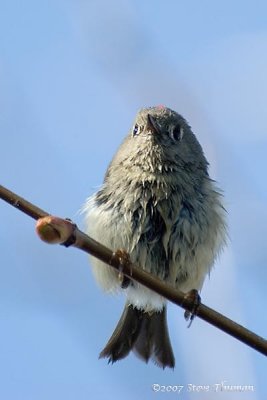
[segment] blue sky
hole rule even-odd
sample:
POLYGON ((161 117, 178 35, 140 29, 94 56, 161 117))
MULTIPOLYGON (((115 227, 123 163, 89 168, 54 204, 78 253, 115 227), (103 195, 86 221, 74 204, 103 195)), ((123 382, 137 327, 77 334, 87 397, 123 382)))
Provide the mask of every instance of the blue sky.
MULTIPOLYGON (((164 104, 184 115, 201 142, 210 163, 210 173, 224 191, 229 224, 229 244, 205 284, 202 293, 203 302, 265 337, 266 271, 267 199, 266 176, 267 127, 266 108, 267 78, 267 6, 265 1, 230 2, 198 1, 115 1, 49 0, 45 2, 0 1, 0 85, 1 183, 53 214, 71 217, 82 227, 83 221, 78 211, 86 198, 98 188, 112 155, 130 128, 136 112, 140 107, 164 104)), ((86 255, 73 249, 44 245, 35 235, 33 221, 1 201, 0 206, 1 229, 0 334, 0 397, 6 400, 116 398, 177 398, 177 394, 156 393, 151 389, 154 383, 165 385, 184 385, 180 399, 203 399, 203 393, 189 393, 187 384, 212 385, 222 382, 254 386, 254 392, 228 393, 224 391, 216 393, 216 399, 261 399, 267 394, 266 379, 266 358, 202 321, 196 320, 188 330, 181 310, 170 304, 168 315, 170 332, 177 363, 175 371, 163 371, 151 364, 144 364, 133 356, 111 366, 104 360, 98 360, 98 355, 115 325, 123 307, 124 297, 109 297, 101 292, 93 280, 86 255)), ((215 393, 205 392, 205 399, 215 399, 215 393)))

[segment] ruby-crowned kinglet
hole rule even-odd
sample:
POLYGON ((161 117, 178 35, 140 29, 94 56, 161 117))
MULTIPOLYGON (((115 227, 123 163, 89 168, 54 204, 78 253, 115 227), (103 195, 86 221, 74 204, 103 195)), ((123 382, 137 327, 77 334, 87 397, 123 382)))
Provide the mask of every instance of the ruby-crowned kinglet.
MULTIPOLYGON (((88 200, 85 207, 87 232, 91 237, 114 250, 125 249, 133 262, 145 270, 185 293, 193 289, 200 290, 206 276, 210 271, 215 259, 225 242, 226 233, 225 210, 222 204, 222 196, 208 174, 208 163, 199 143, 185 119, 177 113, 166 107, 158 106, 140 110, 129 133, 119 148, 107 170, 102 187, 88 200)), ((129 286, 123 284, 119 273, 92 256, 91 262, 96 280, 107 292, 124 291, 126 295, 126 305, 114 333, 99 357, 108 357, 111 363, 125 357, 132 350, 145 361, 151 359, 161 367, 174 367, 175 361, 169 337, 166 319, 166 302, 164 298, 134 281, 130 281, 129 286)))

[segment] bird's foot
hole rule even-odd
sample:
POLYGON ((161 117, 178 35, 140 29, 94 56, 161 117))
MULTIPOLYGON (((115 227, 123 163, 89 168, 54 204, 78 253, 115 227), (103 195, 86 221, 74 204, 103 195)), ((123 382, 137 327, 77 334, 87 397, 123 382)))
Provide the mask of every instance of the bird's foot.
POLYGON ((119 269, 118 278, 119 279, 121 288, 126 289, 130 284, 132 282, 130 278, 129 278, 123 274, 123 266, 130 263, 131 262, 130 257, 126 250, 122 249, 118 249, 113 253, 113 257, 117 257, 115 258, 119 259, 120 265, 119 269))
POLYGON ((192 308, 190 310, 186 310, 184 314, 186 321, 189 321, 188 329, 190 327, 196 315, 197 315, 198 309, 201 303, 201 298, 197 290, 195 289, 193 289, 184 295, 185 300, 191 300, 192 304, 192 308))

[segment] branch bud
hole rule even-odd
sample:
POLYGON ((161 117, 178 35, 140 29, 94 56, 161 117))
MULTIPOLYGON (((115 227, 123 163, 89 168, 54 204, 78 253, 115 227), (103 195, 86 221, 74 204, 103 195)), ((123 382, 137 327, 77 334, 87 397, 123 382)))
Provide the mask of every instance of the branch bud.
POLYGON ((36 232, 41 240, 47 243, 52 244, 61 244, 67 241, 73 233, 74 229, 74 224, 70 221, 53 216, 47 216, 37 220, 36 227, 36 232))

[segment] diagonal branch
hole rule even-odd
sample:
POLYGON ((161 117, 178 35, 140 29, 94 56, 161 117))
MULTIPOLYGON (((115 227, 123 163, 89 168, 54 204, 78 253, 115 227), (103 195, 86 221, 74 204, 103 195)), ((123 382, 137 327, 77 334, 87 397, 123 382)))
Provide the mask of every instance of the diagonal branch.
MULTIPOLYGON (((192 300, 179 291, 155 277, 151 275, 127 259, 120 257, 119 252, 114 252, 91 238, 78 229, 76 225, 70 221, 49 215, 48 213, 32 204, 11 191, 0 185, 0 197, 7 202, 21 211, 38 221, 36 225, 37 232, 41 239, 49 243, 56 243, 64 245, 67 247, 72 246, 84 251, 98 258, 102 261, 114 268, 128 277, 135 280, 156 292, 175 304, 187 310, 191 311, 194 305, 192 300)), ((261 353, 267 356, 267 340, 259 336, 221 314, 201 303, 196 313, 198 317, 227 333, 261 353)))

